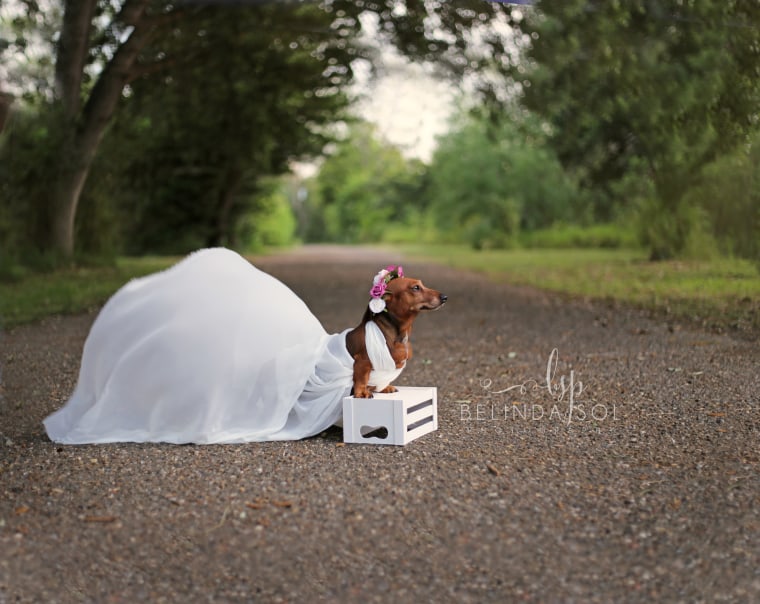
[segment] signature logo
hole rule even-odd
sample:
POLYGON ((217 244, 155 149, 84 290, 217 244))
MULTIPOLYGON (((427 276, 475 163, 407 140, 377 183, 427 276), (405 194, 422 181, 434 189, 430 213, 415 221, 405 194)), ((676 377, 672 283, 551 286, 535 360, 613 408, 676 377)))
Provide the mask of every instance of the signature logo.
POLYGON ((480 403, 460 402, 460 417, 463 421, 526 420, 538 421, 545 419, 561 422, 569 426, 575 422, 617 420, 617 406, 598 403, 590 406, 581 400, 584 390, 584 383, 576 377, 575 371, 571 369, 568 375, 558 375, 559 353, 555 347, 549 356, 544 377, 540 380, 533 379, 501 389, 493 389, 494 383, 490 378, 480 379, 480 386, 492 396, 514 393, 522 394, 546 392, 551 403, 548 407, 544 404, 527 403, 515 401, 510 404, 504 404, 500 407, 494 403, 484 404, 480 403))

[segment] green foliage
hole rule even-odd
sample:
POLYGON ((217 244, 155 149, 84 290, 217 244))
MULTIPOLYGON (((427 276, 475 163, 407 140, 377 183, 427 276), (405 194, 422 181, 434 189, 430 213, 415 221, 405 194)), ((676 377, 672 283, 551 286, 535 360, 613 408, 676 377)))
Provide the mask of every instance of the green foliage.
POLYGON ((47 210, 47 197, 50 185, 47 176, 55 167, 55 155, 51 152, 60 142, 60 132, 56 125, 52 108, 48 105, 42 104, 36 107, 15 111, 0 138, 0 265, 7 267, 20 263, 26 266, 41 269, 52 268, 56 263, 55 258, 46 252, 46 237, 49 230, 49 216, 47 210))
MULTIPOLYGON (((340 119, 343 86, 351 80, 353 60, 372 57, 371 44, 357 42, 363 31, 362 17, 373 17, 383 42, 394 44, 406 57, 437 62, 447 74, 461 78, 508 55, 500 28, 483 28, 491 18, 506 26, 512 21, 508 6, 474 0, 456 2, 368 3, 356 0, 314 2, 194 3, 139 0, 63 0, 50 6, 32 2, 11 3, 0 18, 0 81, 9 82, 29 100, 52 99, 61 133, 50 154, 56 161, 39 171, 48 187, 42 223, 47 230, 41 238, 25 232, 8 245, 20 256, 36 245, 70 256, 75 246, 70 217, 80 210, 86 215, 78 217, 79 250, 107 251, 120 246, 120 234, 129 250, 179 250, 202 243, 234 243, 237 220, 251 210, 246 206, 260 174, 281 173, 290 158, 321 152, 327 122, 340 119), (129 164, 104 175, 102 171, 117 163, 99 161, 95 174, 102 182, 88 182, 80 204, 81 180, 90 178, 101 138, 113 122, 118 98, 129 111, 113 129, 121 139, 109 151, 129 164), (115 232, 114 222, 126 218, 126 233, 115 232)), ((3 212, 0 229, 12 220, 3 212)))
POLYGON ((0 328, 7 328, 17 325, 31 322, 50 315, 66 313, 72 313, 95 309, 104 303, 115 291, 132 278, 145 275, 167 267, 173 262, 172 258, 143 258, 141 259, 121 259, 114 266, 67 269, 61 269, 44 274, 35 273, 22 275, 13 283, 0 283, 0 328))
POLYGON ((125 237, 127 232, 124 225, 130 223, 117 202, 120 198, 120 192, 128 190, 130 183, 123 180, 124 157, 122 148, 122 154, 101 154, 96 160, 97 177, 90 179, 81 196, 76 225, 76 249, 78 263, 84 258, 90 259, 88 264, 114 260, 125 247, 125 237))
POLYGON ((520 233, 548 227, 557 222, 584 218, 585 201, 551 152, 544 147, 540 125, 518 110, 519 122, 493 121, 464 112, 453 125, 452 131, 442 137, 431 164, 426 170, 419 162, 405 160, 397 149, 379 140, 373 127, 361 122, 354 124, 348 134, 322 166, 309 198, 309 211, 303 214, 312 220, 319 215, 324 221, 323 228, 307 240, 324 240, 344 242, 375 241, 395 242, 406 241, 466 241, 476 249, 505 248, 520 244, 520 233))
POLYGON ((691 229, 700 229, 701 217, 681 202, 703 166, 745 141, 756 119, 760 90, 757 66, 760 62, 760 3, 737 0, 707 0, 696 2, 634 0, 630 2, 589 3, 583 0, 541 2, 539 13, 522 27, 534 39, 527 56, 527 74, 513 73, 524 85, 523 103, 547 119, 554 125, 551 141, 563 163, 581 172, 584 183, 602 193, 596 196, 598 219, 614 203, 614 186, 632 175, 650 180, 657 196, 649 201, 642 216, 650 231, 647 237, 655 257, 669 257, 686 251, 693 239, 691 229))
POLYGON ((455 243, 456 239, 451 234, 439 229, 431 212, 421 211, 414 208, 410 208, 404 223, 396 222, 387 225, 382 236, 382 242, 390 244, 401 244, 413 242, 430 244, 446 242, 455 243))
POLYGON ((288 171, 290 158, 318 154, 328 140, 325 127, 340 117, 348 101, 341 89, 351 80, 348 65, 355 54, 333 48, 334 42, 325 43, 321 34, 302 33, 314 27, 328 28, 333 18, 315 5, 302 5, 285 13, 275 8, 248 8, 233 12, 223 8, 205 9, 182 24, 163 48, 173 56, 195 55, 195 63, 180 62, 171 74, 149 74, 135 81, 111 132, 104 144, 85 196, 97 197, 97 190, 110 190, 116 214, 124 216, 124 235, 129 253, 183 253, 201 246, 249 244, 253 241, 239 241, 239 234, 250 240, 252 225, 274 208, 258 185, 263 177, 288 171), (285 34, 273 26, 285 17, 291 30, 285 34), (328 82, 323 75, 327 68, 333 70, 328 82))
POLYGON ((658 200, 651 198, 640 204, 639 222, 642 241, 649 246, 654 258, 667 258, 677 254, 682 257, 697 259, 710 259, 721 254, 746 258, 760 261, 760 156, 760 136, 755 135, 751 143, 721 157, 704 167, 684 196, 674 212, 663 212, 658 200))
POLYGON ((326 231, 325 214, 319 184, 316 178, 308 178, 302 181, 299 177, 293 176, 287 180, 286 189, 296 223, 295 237, 300 241, 313 242, 323 242, 327 240, 326 231))
POLYGON ((257 209, 243 216, 238 227, 239 233, 237 238, 240 242, 242 249, 251 252, 258 252, 265 248, 290 246, 294 243, 297 224, 290 202, 281 183, 275 181, 269 188, 269 192, 257 195, 257 209))
POLYGON ((457 233, 460 240, 467 240, 475 248, 503 248, 516 244, 518 233, 548 227, 555 222, 576 219, 582 211, 577 190, 552 153, 543 144, 539 126, 529 118, 521 117, 519 122, 509 121, 505 118, 494 125, 482 118, 463 114, 448 134, 441 138, 429 170, 431 209, 441 229, 457 233))
POLYGON ((408 256, 455 267, 481 271, 498 280, 598 300, 621 302, 679 318, 721 328, 736 328, 760 333, 760 275, 758 267, 745 260, 719 258, 707 261, 665 261, 656 263, 646 262, 645 251, 632 249, 569 249, 497 250, 475 251, 464 246, 432 245, 405 245, 401 250, 408 256))
POLYGON ((666 210, 658 198, 650 198, 640 202, 637 220, 640 242, 650 250, 650 260, 663 260, 676 257, 695 259, 709 259, 717 256, 717 249, 710 233, 706 214, 703 208, 689 204, 686 200, 679 202, 676 208, 666 210))
POLYGON ((397 148, 379 139, 374 126, 364 122, 355 122, 350 127, 346 138, 335 145, 335 150, 324 162, 316 179, 318 194, 312 200, 313 205, 319 202, 325 225, 321 240, 345 242, 381 241, 389 225, 407 223, 414 212, 419 210, 420 198, 419 191, 422 184, 421 166, 415 162, 408 162, 397 148))
POLYGON ((703 231, 714 239, 713 244, 724 254, 748 258, 760 262, 760 135, 755 135, 751 144, 723 157, 706 166, 693 186, 686 194, 685 203, 691 207, 698 208, 703 218, 702 225, 703 231))
POLYGON ((520 237, 520 242, 523 247, 530 248, 563 249, 586 249, 590 248, 613 249, 627 248, 636 249, 639 243, 636 231, 628 226, 612 223, 584 226, 558 223, 546 229, 522 233, 520 237))

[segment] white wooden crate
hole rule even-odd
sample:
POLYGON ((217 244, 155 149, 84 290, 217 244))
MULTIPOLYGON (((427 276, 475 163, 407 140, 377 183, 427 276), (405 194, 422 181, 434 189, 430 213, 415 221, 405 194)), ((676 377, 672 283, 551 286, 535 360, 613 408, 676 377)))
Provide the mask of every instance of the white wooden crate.
POLYGON ((372 399, 348 397, 343 400, 343 420, 344 442, 398 445, 404 445, 421 436, 437 430, 438 426, 437 401, 437 389, 433 387, 399 387, 397 392, 388 394, 376 393, 372 399))

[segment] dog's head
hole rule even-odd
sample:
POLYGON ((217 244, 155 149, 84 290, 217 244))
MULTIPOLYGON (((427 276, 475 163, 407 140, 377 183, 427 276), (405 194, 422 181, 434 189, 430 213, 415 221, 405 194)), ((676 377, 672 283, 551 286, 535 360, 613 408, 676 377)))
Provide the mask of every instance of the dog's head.
POLYGON ((419 280, 405 277, 397 277, 388 282, 383 298, 389 313, 395 317, 402 320, 415 317, 421 310, 438 310, 447 300, 447 296, 436 290, 428 288, 419 280))

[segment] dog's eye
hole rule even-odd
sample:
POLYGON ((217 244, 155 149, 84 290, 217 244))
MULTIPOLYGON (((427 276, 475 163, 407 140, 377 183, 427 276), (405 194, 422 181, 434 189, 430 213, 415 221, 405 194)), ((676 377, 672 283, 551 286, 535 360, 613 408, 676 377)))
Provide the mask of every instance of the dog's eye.
POLYGON ((420 291, 421 289, 422 288, 418 285, 415 285, 410 288, 414 291, 420 291))

